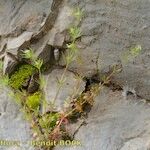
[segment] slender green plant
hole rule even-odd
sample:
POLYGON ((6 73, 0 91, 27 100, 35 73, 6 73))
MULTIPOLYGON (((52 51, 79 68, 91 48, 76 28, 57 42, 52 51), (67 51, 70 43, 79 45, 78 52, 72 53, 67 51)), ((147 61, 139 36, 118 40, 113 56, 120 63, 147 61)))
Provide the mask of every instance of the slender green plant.
MULTIPOLYGON (((76 44, 76 42, 77 38, 81 36, 81 32, 79 27, 77 26, 71 26, 69 29, 69 34, 72 40, 73 41, 68 44, 67 45, 67 56, 64 56, 64 59, 66 63, 66 66, 63 73, 62 74, 62 75, 58 81, 58 89, 55 96, 53 100, 53 104, 55 104, 56 101, 60 92, 61 88, 62 88, 65 81, 65 75, 67 71, 69 66, 77 57, 77 56, 79 49, 76 44)), ((78 24, 80 23, 82 16, 83 12, 78 8, 79 9, 75 9, 75 12, 74 10, 73 14, 78 22, 78 24)))
MULTIPOLYGON (((90 86, 88 90, 83 92, 79 92, 80 88, 81 82, 83 78, 80 74, 76 76, 77 80, 78 81, 71 94, 68 98, 68 105, 60 112, 55 111, 54 108, 56 101, 65 82, 66 78, 66 73, 68 69, 70 64, 77 59, 78 55, 79 49, 76 43, 78 39, 82 34, 78 26, 82 19, 83 12, 78 8, 73 11, 73 15, 77 22, 77 26, 73 25, 68 30, 70 36, 71 42, 67 44, 67 52, 63 55, 66 65, 61 77, 57 80, 58 84, 58 88, 55 96, 51 104, 48 103, 45 98, 45 89, 46 82, 42 74, 41 69, 43 65, 43 60, 39 59, 33 52, 32 48, 22 51, 22 58, 29 60, 30 64, 26 64, 18 68, 15 72, 10 78, 6 75, 2 77, 0 81, 5 85, 9 85, 14 90, 10 94, 11 97, 15 98, 17 103, 21 106, 27 120, 29 120, 31 124, 31 128, 33 129, 33 137, 37 140, 46 141, 50 140, 54 140, 58 141, 68 134, 65 128, 69 121, 69 119, 77 113, 84 115, 84 106, 87 104, 92 106, 94 102, 94 99, 106 83, 110 82, 112 75, 116 72, 117 68, 113 68, 113 70, 109 76, 105 77, 103 83, 94 84, 90 86), (24 83, 24 81, 35 73, 35 71, 38 72, 39 78, 35 81, 39 83, 40 87, 37 91, 32 94, 23 89, 20 89, 24 83), (42 106, 46 107, 52 107, 48 113, 46 110, 41 111, 42 106)), ((137 55, 139 47, 137 49, 131 50, 131 55, 137 55)), ((0 71, 3 67, 3 62, 0 62, 0 71)), ((53 147, 46 147, 45 145, 44 149, 47 150, 51 149, 53 147)), ((38 147, 41 149, 44 147, 38 147)))

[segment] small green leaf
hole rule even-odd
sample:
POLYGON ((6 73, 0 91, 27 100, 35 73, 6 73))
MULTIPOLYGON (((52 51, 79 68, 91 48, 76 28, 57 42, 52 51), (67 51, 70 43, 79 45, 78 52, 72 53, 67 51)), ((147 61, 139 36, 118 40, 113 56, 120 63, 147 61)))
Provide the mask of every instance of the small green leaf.
POLYGON ((39 70, 41 69, 39 68, 41 68, 43 64, 43 60, 42 59, 39 59, 35 60, 33 65, 39 70))
POLYGON ((33 62, 36 58, 34 54, 32 49, 28 49, 24 51, 21 52, 23 52, 22 57, 26 59, 31 59, 33 62))
POLYGON ((128 51, 123 54, 122 59, 123 63, 125 64, 137 57, 140 53, 141 53, 142 49, 141 45, 138 45, 132 48, 128 51))
POLYGON ((81 36, 81 32, 79 28, 77 27, 71 27, 69 30, 70 35, 72 38, 74 40, 80 37, 81 36))
POLYGON ((138 45, 133 48, 131 48, 130 52, 132 56, 134 56, 135 57, 139 55, 142 49, 141 45, 138 45))
POLYGON ((67 48, 74 52, 77 52, 78 50, 77 45, 74 43, 69 43, 71 44, 67 44, 67 48))
POLYGON ((62 80, 57 77, 56 78, 58 85, 63 85, 65 83, 66 79, 67 78, 62 79, 62 80))
POLYGON ((82 21, 81 20, 83 16, 83 11, 79 8, 75 9, 73 12, 73 16, 75 16, 75 17, 78 21, 82 21))

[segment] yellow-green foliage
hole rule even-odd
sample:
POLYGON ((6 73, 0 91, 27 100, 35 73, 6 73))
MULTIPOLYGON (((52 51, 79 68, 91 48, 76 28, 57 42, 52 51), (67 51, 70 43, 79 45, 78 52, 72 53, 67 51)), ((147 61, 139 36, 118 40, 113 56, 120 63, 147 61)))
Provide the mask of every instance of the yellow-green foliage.
POLYGON ((40 104, 40 102, 42 94, 39 92, 37 92, 27 97, 26 101, 26 105, 31 109, 33 110, 37 110, 39 108, 40 104))
POLYGON ((21 88, 26 79, 28 79, 36 70, 36 68, 31 65, 25 64, 20 67, 18 69, 14 74, 10 77, 9 84, 12 88, 17 89, 21 88))
POLYGON ((140 55, 141 51, 142 51, 142 47, 139 45, 136 46, 131 48, 130 50, 123 54, 122 59, 124 64, 125 63, 126 64, 127 63, 135 58, 139 55, 140 55))
POLYGON ((141 52, 142 49, 140 45, 138 45, 130 49, 130 52, 133 57, 134 57, 138 56, 141 52))
POLYGON ((49 113, 51 114, 46 114, 43 116, 41 116, 43 117, 39 119, 39 123, 42 128, 49 129, 53 129, 55 127, 56 123, 57 122, 59 118, 59 114, 57 113, 49 113))

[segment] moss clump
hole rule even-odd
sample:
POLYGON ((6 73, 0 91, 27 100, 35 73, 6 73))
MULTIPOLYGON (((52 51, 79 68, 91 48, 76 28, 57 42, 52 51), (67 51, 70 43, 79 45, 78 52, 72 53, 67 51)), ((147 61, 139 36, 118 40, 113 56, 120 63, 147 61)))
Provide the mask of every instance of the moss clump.
POLYGON ((42 94, 39 92, 37 92, 27 97, 26 101, 26 105, 31 109, 33 110, 37 110, 39 108, 40 104, 40 102, 42 94))
POLYGON ((33 74, 36 72, 36 68, 31 65, 27 64, 23 64, 25 65, 21 65, 10 78, 9 80, 9 84, 12 88, 16 89, 20 89, 25 81, 27 79, 33 74))

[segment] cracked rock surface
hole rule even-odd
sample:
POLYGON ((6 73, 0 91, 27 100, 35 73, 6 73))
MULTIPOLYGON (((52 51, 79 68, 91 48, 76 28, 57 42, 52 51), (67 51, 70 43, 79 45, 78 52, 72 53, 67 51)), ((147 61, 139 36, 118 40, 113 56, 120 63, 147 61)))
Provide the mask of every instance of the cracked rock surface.
MULTIPOLYGON (((68 68, 74 72, 80 73, 85 77, 92 76, 98 68, 102 74, 108 73, 112 65, 117 64, 122 66, 122 72, 114 76, 112 81, 124 89, 130 89, 135 92, 138 96, 144 99, 150 100, 150 13, 150 0, 81 0, 7 0, 0 0, 0 58, 3 54, 6 70, 12 70, 14 63, 18 62, 20 51, 31 47, 38 56, 43 59, 44 63, 51 67, 55 64, 53 52, 54 48, 65 48, 64 43, 68 43, 67 31, 69 27, 74 21, 71 15, 74 8, 79 7, 85 12, 80 27, 82 34, 77 43, 80 49, 79 54, 82 60, 82 64, 74 63, 68 68), (131 49, 130 48, 140 44, 143 50, 138 56, 124 64, 123 56, 131 49)), ((142 102, 138 99, 131 97, 127 100, 124 99, 119 91, 113 92, 106 88, 97 98, 94 106, 89 114, 86 126, 81 126, 75 137, 80 139, 83 144, 83 147, 70 147, 62 149, 91 150, 145 150, 149 149, 149 125, 150 119, 149 115, 150 111, 149 105, 142 102)), ((25 121, 21 119, 21 113, 16 105, 6 95, 4 90, 0 98, 1 112, 6 111, 0 117, 0 138, 13 139, 14 137, 20 140, 30 140, 29 131, 25 121)), ((53 97, 56 89, 56 75, 60 76, 62 71, 55 70, 45 76, 49 81, 46 88, 47 96, 49 98, 53 97)), ((60 106, 63 100, 74 85, 73 73, 67 72, 67 78, 71 79, 61 93, 57 104, 60 106)), ((64 61, 60 60, 59 65, 64 65, 64 61)), ((1 150, 6 150, 0 146, 1 150)), ((63 148, 55 148, 59 150, 63 148)), ((8 149, 14 149, 11 147, 8 149)), ((14 150, 18 150, 16 147, 14 150)))
POLYGON ((123 68, 123 72, 114 77, 114 81, 121 85, 123 87, 128 86, 136 90, 137 94, 146 99, 150 99, 150 81, 149 83, 150 75, 150 45, 149 41, 150 37, 150 12, 149 14, 150 6, 150 0, 144 0, 143 1, 137 0, 118 0, 120 1, 114 0, 86 0, 82 1, 76 0, 69 0, 70 5, 79 5, 83 10, 85 14, 81 24, 82 35, 79 44, 81 48, 80 52, 80 56, 83 60, 83 65, 73 64, 71 67, 75 70, 82 70, 82 73, 86 76, 93 74, 94 70, 98 66, 99 70, 104 73, 109 71, 109 67, 115 64, 121 64, 123 68), (141 45, 142 51, 140 55, 131 60, 124 64, 124 55, 133 47, 137 45, 141 45))
MULTIPOLYGON (((56 147, 55 150, 100 150, 148 150, 150 147, 150 140, 149 142, 150 134, 150 115, 149 117, 150 110, 150 106, 145 104, 139 99, 137 99, 133 96, 127 97, 129 98, 125 100, 123 96, 121 91, 116 91, 114 92, 105 87, 101 92, 99 96, 96 97, 95 103, 89 115, 85 125, 81 126, 74 138, 81 141, 82 146, 78 146, 56 147)), ((79 125, 77 123, 76 127, 79 125)))
MULTIPOLYGON (((30 47, 33 48, 34 52, 42 58, 45 63, 52 63, 53 57, 52 47, 62 47, 65 42, 68 42, 67 30, 74 21, 72 14, 74 8, 77 7, 81 8, 84 12, 84 16, 80 25, 79 25, 82 32, 82 36, 78 42, 78 46, 80 47, 80 52, 79 54, 82 60, 83 64, 73 63, 70 67, 72 70, 80 73, 84 76, 92 76, 98 68, 103 73, 107 73, 112 65, 117 64, 123 67, 123 71, 113 78, 113 82, 117 82, 123 89, 126 85, 135 90, 138 95, 146 99, 150 99, 150 84, 149 80, 150 74, 150 61, 149 57, 150 57, 149 49, 150 45, 149 41, 150 37, 150 16, 149 12, 150 8, 150 0, 125 0, 116 1, 102 0, 85 0, 81 1, 77 0, 46 0, 40 1, 30 0, 21 0, 17 2, 14 0, 0 0, 0 13, 1 11, 0 19, 1 23, 0 28, 0 51, 6 51, 16 55, 23 49, 30 47), (137 45, 141 45, 142 51, 138 56, 124 64, 124 55, 129 52, 130 49, 137 45), (5 44, 6 44, 6 48, 4 49, 5 44)), ((64 64, 61 60, 59 64, 64 64)))

